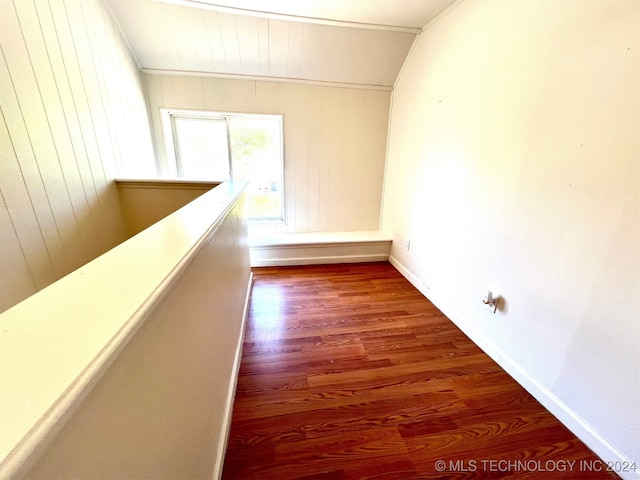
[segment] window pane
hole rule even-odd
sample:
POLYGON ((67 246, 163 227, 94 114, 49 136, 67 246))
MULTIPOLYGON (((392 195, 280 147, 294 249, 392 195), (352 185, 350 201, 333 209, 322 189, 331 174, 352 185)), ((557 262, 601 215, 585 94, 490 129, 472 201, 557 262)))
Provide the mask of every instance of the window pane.
POLYGON ((281 117, 265 117, 261 118, 253 117, 230 117, 229 124, 234 178, 249 180, 246 208, 248 217, 254 219, 283 219, 283 177, 281 117))
POLYGON ((176 137, 179 174, 181 178, 204 180, 229 180, 229 164, 227 140, 226 123, 224 119, 203 119, 173 116, 176 137))
POLYGON ((278 115, 242 114, 182 110, 168 111, 165 118, 169 121, 166 126, 171 133, 169 140, 173 140, 172 147, 175 152, 175 170, 178 177, 187 179, 223 181, 231 178, 249 181, 246 196, 247 217, 252 220, 284 220, 284 174, 282 124, 282 117, 278 115))

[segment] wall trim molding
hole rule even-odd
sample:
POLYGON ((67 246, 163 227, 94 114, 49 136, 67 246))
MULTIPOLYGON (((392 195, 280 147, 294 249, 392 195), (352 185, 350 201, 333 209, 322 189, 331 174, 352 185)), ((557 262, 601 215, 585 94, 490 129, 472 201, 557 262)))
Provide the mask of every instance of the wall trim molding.
POLYGON ((220 479, 222 476, 227 445, 231 427, 234 401, 237 388, 238 379, 242 356, 243 346, 252 290, 254 279, 253 272, 250 275, 247 286, 243 311, 241 328, 239 336, 233 363, 232 383, 229 384, 225 406, 224 422, 222 426, 223 438, 221 442, 219 442, 213 469, 212 479, 220 479))
POLYGON ((366 23, 322 18, 318 17, 310 17, 271 12, 218 5, 212 0, 205 1, 201 0, 158 0, 164 3, 193 8, 231 14, 286 21, 343 27, 409 33, 419 34, 422 28, 391 25, 366 23))
POLYGON ((368 262, 387 261, 389 255, 392 239, 379 231, 369 232, 333 232, 290 234, 279 235, 274 237, 256 238, 250 239, 251 265, 256 267, 267 266, 277 266, 368 262))
POLYGON ((295 84, 341 88, 368 90, 392 91, 394 86, 384 85, 358 84, 353 83, 322 81, 324 80, 315 80, 285 77, 275 77, 237 74, 215 73, 202 71, 170 70, 147 68, 141 68, 141 72, 145 74, 152 75, 180 76, 185 77, 199 77, 238 80, 295 84))
MULTIPOLYGON (((439 296, 432 290, 426 287, 422 281, 396 258, 390 254, 389 262, 417 289, 443 313, 479 347, 546 408, 553 415, 564 425, 599 456, 606 463, 620 463, 633 464, 634 462, 611 444, 593 427, 577 413, 546 387, 538 382, 528 374, 524 368, 480 332, 458 317, 450 306, 454 304, 439 296)), ((631 480, 640 478, 640 469, 636 472, 616 472, 621 478, 631 480)))
POLYGON ((387 261, 388 257, 383 254, 364 254, 360 255, 336 255, 314 256, 305 256, 280 259, 260 259, 252 260, 252 267, 292 266, 306 265, 327 264, 352 263, 381 262, 387 261))
POLYGON ((128 39, 123 30, 121 25, 113 11, 110 6, 108 1, 104 0, 100 0, 100 4, 106 9, 110 16, 110 18, 116 26, 120 35, 127 47, 128 51, 137 67, 138 71, 141 71, 141 66, 140 62, 135 53, 128 39))
POLYGON ((195 180, 173 179, 118 179, 120 178, 114 180, 119 189, 174 189, 183 190, 187 189, 204 190, 211 189, 221 184, 223 182, 215 181, 203 181, 195 180))
POLYGON ((461 4, 465 1, 463 0, 457 0, 445 10, 425 25, 421 29, 421 33, 430 28, 441 20, 449 14, 461 4))

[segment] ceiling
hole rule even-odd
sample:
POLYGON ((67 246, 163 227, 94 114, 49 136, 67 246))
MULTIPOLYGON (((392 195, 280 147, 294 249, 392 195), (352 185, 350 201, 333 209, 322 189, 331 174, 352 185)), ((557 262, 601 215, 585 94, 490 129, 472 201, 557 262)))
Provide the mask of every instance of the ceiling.
POLYGON ((459 0, 106 0, 121 27, 142 70, 148 72, 262 77, 384 87, 392 87, 411 47, 422 28, 459 0))

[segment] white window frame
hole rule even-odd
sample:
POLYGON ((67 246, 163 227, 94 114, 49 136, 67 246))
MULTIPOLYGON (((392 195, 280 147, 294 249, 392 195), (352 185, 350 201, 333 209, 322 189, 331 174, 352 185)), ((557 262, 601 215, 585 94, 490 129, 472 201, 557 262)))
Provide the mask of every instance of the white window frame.
MULTIPOLYGON (((230 178, 233 179, 233 163, 230 143, 228 122, 230 118, 251 118, 262 119, 266 117, 277 118, 280 123, 280 146, 282 167, 281 176, 282 193, 281 218, 250 219, 258 223, 286 223, 286 194, 284 173, 285 169, 284 140, 284 116, 280 114, 254 114, 201 110, 165 108, 160 108, 165 149, 165 160, 158 165, 160 176, 171 178, 181 178, 181 167, 176 148, 174 121, 175 117, 186 117, 216 120, 224 120, 227 124, 227 142, 230 178)), ((219 182, 222 179, 206 179, 219 182)))

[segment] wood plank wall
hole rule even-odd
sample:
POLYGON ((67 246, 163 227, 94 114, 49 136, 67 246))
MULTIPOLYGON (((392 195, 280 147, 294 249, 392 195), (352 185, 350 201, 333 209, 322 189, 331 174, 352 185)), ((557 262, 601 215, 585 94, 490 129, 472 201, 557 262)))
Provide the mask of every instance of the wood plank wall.
POLYGON ((109 11, 97 0, 38 0, 31 2, 16 0, 0 2, 0 156, 0 184, 1 256, 0 311, 5 310, 124 240, 125 232, 116 188, 112 180, 117 175, 144 175, 155 171, 148 117, 139 70, 109 11))
POLYGON ((165 151, 160 107, 246 113, 284 114, 286 224, 254 225, 249 229, 251 234, 295 233, 368 230, 378 230, 380 214, 390 96, 390 91, 304 84, 202 77, 190 77, 145 74, 159 165, 165 163, 165 151))

